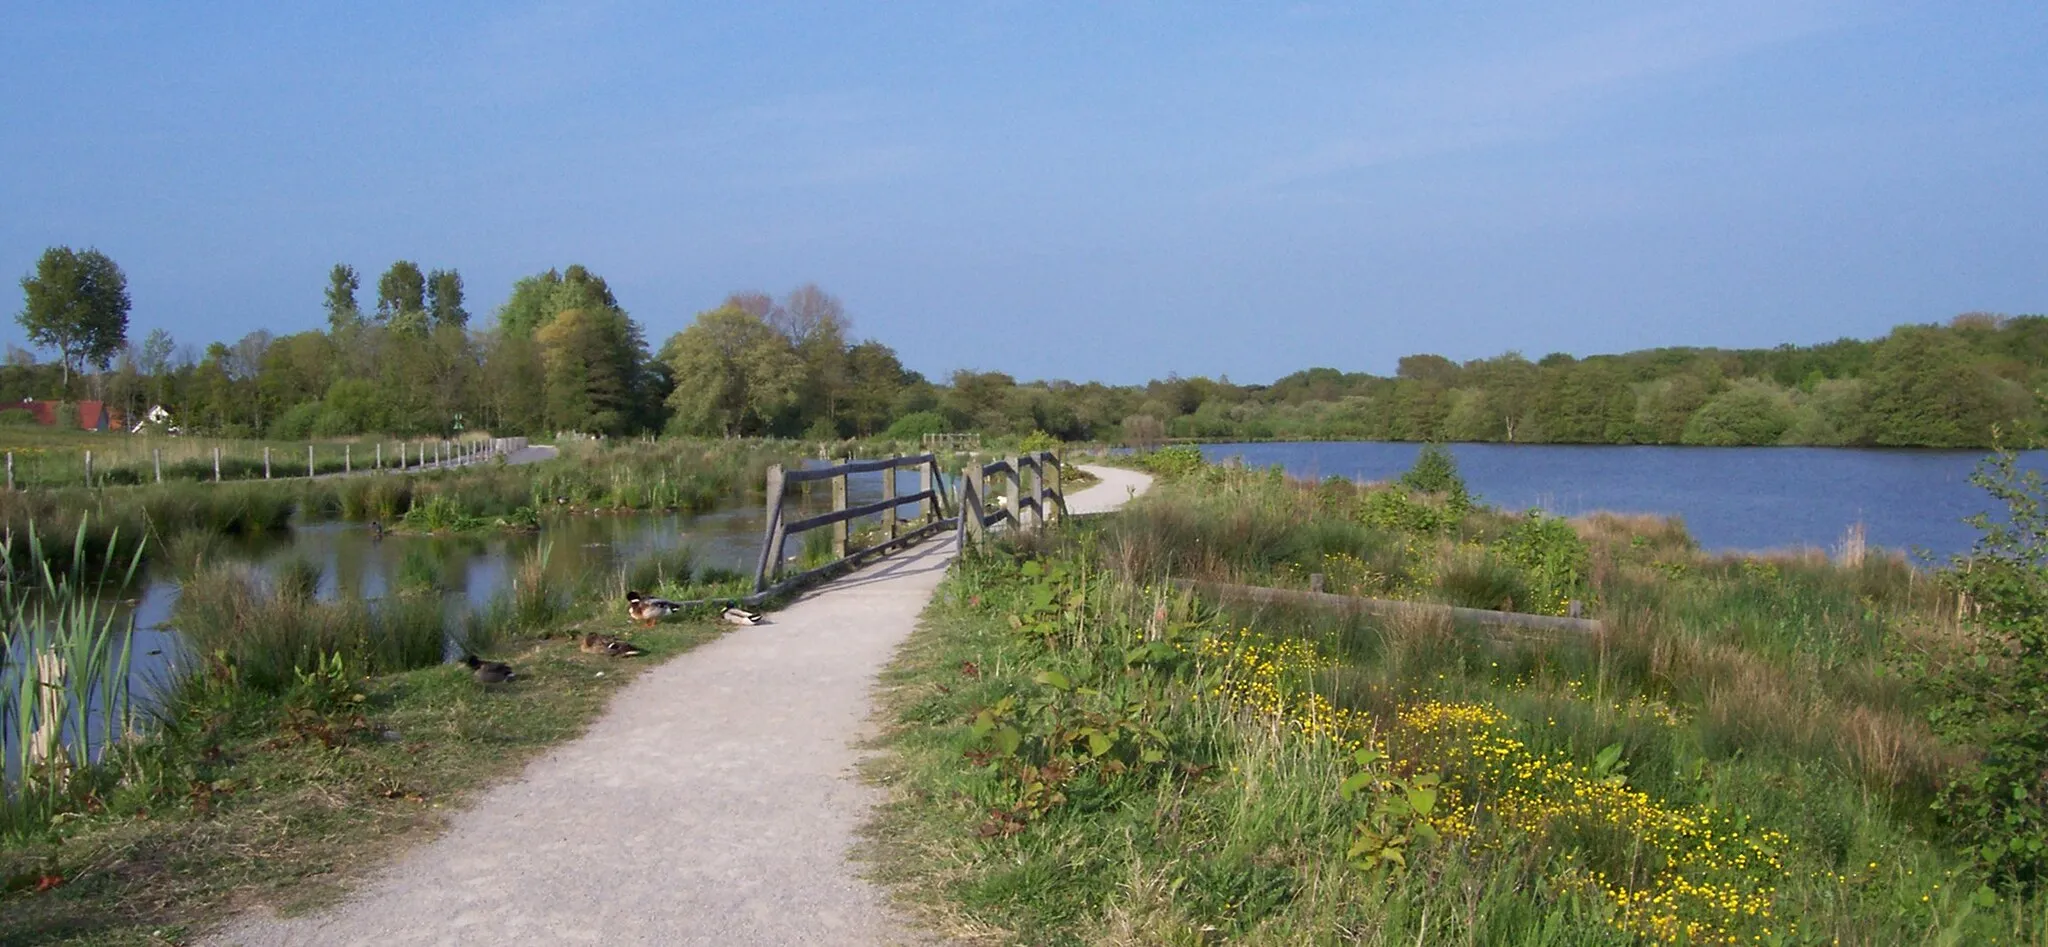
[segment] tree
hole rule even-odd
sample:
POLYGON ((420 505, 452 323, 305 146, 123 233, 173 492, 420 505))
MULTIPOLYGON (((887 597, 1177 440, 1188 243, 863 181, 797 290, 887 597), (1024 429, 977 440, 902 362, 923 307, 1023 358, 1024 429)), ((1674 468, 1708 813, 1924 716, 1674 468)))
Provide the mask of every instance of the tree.
POLYGON ((450 326, 459 328, 467 325, 469 315, 463 307, 463 284, 459 271, 452 270, 433 270, 427 277, 427 307, 433 327, 438 328, 450 326))
POLYGON ((360 323, 361 315, 356 295, 360 285, 360 277, 352 266, 338 262, 330 271, 329 285, 325 293, 325 306, 331 331, 338 334, 360 323))
POLYGON ((1148 450, 1158 445, 1164 439, 1164 425, 1155 417, 1144 413, 1127 417, 1122 422, 1123 441, 1126 445, 1138 450, 1148 450))
POLYGON ((1688 444, 1716 446, 1775 445, 1794 422, 1793 407, 1788 393, 1769 382, 1747 378, 1706 403, 1693 413, 1683 430, 1683 441, 1688 444))
POLYGON ((621 311, 614 309, 573 309, 556 315, 532 337, 540 349, 543 368, 547 424, 555 429, 614 434, 624 432, 634 416, 640 356, 639 331, 621 311))
POLYGON ((426 280, 417 264, 402 260, 394 263, 379 280, 377 312, 378 320, 387 322, 403 314, 425 311, 426 280))
POLYGON ((1990 442, 1992 425, 2000 420, 1990 378, 1973 362, 1967 346, 1953 332, 1926 326, 1906 326, 1895 330, 1879 347, 1868 374, 1868 413, 1873 441, 1885 445, 1949 447, 1981 446, 1990 442))
POLYGON ((694 323, 665 343, 660 358, 670 366, 676 385, 667 402, 673 412, 669 427, 676 433, 725 436, 762 432, 776 414, 794 402, 803 366, 786 337, 770 327, 760 318, 730 303, 699 315, 694 323))
POLYGON ((27 301, 17 318, 31 342, 42 347, 58 349, 63 369, 63 382, 68 389, 71 373, 89 365, 105 370, 113 356, 125 346, 130 302, 124 274, 112 260, 94 248, 79 253, 63 246, 46 249, 34 272, 20 281, 27 301))
POLYGON ((848 380, 844 406, 845 413, 853 422, 856 432, 862 436, 873 434, 887 424, 896 399, 907 383, 906 373, 893 349, 879 342, 870 340, 855 345, 847 352, 846 365, 848 380))
POLYGON ((518 280, 511 296, 498 311, 499 329, 513 337, 527 338, 560 313, 575 309, 589 310, 618 309, 618 303, 605 281, 580 265, 571 265, 563 272, 551 270, 518 280))

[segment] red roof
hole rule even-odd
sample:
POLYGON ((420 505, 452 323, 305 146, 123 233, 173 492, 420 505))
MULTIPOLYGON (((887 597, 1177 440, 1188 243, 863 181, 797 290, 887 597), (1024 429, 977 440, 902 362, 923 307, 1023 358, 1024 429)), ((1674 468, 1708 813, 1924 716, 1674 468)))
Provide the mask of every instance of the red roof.
POLYGON ((77 406, 78 427, 83 430, 96 431, 107 429, 108 420, 103 401, 78 401, 77 406))

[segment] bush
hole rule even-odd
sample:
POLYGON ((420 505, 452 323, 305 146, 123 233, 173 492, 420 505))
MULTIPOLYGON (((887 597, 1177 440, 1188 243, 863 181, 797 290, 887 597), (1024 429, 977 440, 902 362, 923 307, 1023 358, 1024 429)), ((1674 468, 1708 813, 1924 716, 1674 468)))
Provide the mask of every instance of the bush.
POLYGON ((907 414, 897 419, 883 434, 884 438, 902 441, 920 441, 924 435, 946 433, 951 427, 940 413, 929 411, 921 411, 907 414))
POLYGON ((2048 714, 2048 509, 2048 490, 2038 472, 2019 470, 2014 454, 2002 450, 1981 464, 1971 480, 2006 506, 2003 522, 1981 513, 1968 521, 1982 533, 1970 555, 1954 557, 1940 579, 1966 603, 1965 643, 1953 652, 1914 667, 1934 703, 1928 715, 1938 734, 1952 743, 1978 750, 1974 764, 1964 768, 1943 787, 1934 808, 1972 845, 1980 862, 1998 878, 2031 890, 2048 875, 2048 744, 2040 721, 2048 714))
POLYGON ((1398 479, 1401 485, 1424 493, 1465 495, 1466 488, 1449 451, 1441 445, 1432 443, 1424 445, 1412 467, 1398 479))
POLYGON ((1020 452, 1027 454, 1048 451, 1057 451, 1063 443, 1060 439, 1041 430, 1035 430, 1020 442, 1020 452))
POLYGON ((270 433, 273 438, 285 440, 304 440, 310 437, 314 426, 318 421, 324 406, 317 402, 309 402, 296 405, 279 415, 271 424, 270 433))
POLYGON ((1144 458, 1144 464, 1147 469, 1165 479, 1174 479, 1200 472, 1207 464, 1199 448, 1191 445, 1177 445, 1153 451, 1144 458))
POLYGON ((1590 552, 1588 545, 1565 520, 1546 516, 1539 510, 1532 510, 1495 545, 1499 555, 1526 571, 1531 597, 1525 609, 1532 612, 1562 615, 1566 613, 1570 600, 1588 598, 1588 571, 1590 552))

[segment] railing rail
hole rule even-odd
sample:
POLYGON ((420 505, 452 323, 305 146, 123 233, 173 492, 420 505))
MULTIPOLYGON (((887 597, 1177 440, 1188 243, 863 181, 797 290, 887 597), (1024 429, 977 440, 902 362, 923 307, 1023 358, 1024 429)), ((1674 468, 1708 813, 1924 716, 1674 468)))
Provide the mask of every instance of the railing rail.
POLYGON ((936 455, 927 454, 861 461, 850 460, 828 467, 786 470, 779 465, 769 467, 766 478, 766 512, 762 549, 756 564, 751 601, 758 602, 825 573, 921 539, 944 528, 951 521, 946 515, 946 499, 936 455), (786 577, 782 574, 787 542, 793 536, 824 527, 833 528, 832 562, 786 577), (786 516, 787 487, 791 484, 828 481, 832 490, 832 510, 794 520, 786 516), (883 499, 853 507, 848 502, 849 480, 851 474, 882 472, 883 499), (849 548, 852 540, 851 522, 879 514, 883 517, 882 537, 875 545, 857 549, 849 548), (919 472, 919 490, 906 495, 898 495, 897 471, 912 467, 919 472), (901 507, 917 504, 914 527, 905 533, 901 507))
POLYGON ((1022 531, 1042 528, 1049 520, 1067 515, 1058 456, 1049 450, 1020 456, 1015 455, 982 465, 967 467, 960 486, 959 527, 962 546, 984 538, 991 526, 1006 525, 1022 531), (988 482, 990 477, 1002 478, 1005 491, 993 512, 987 510, 988 482), (1026 471, 1030 472, 1030 493, 1023 492, 1026 471))

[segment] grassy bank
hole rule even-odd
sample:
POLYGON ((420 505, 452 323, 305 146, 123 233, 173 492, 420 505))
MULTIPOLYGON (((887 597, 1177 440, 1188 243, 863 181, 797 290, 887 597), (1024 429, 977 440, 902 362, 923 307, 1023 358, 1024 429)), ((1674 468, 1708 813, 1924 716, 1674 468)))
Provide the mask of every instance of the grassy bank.
POLYGON ((471 794, 513 773, 542 749, 578 734, 601 712, 610 694, 647 667, 719 634, 709 614, 643 631, 631 625, 619 604, 626 584, 651 578, 663 592, 680 595, 724 587, 732 577, 693 571, 679 552, 568 581, 548 578, 542 553, 522 567, 513 591, 467 624, 444 628, 437 599, 320 603, 309 598, 307 577, 288 570, 268 582, 227 568, 195 575, 174 619, 204 657, 198 672, 179 683, 165 707, 97 765, 67 768, 61 789, 29 810, 11 805, 0 823, 0 944, 182 944, 232 912, 259 907, 295 912, 328 902, 396 849, 429 834, 471 794), (446 638, 515 665, 519 679, 497 688, 480 685, 466 668, 442 662, 446 638), (648 656, 625 660, 582 654, 573 639, 585 631, 628 635, 648 656))
POLYGON ((881 777, 893 794, 874 826, 870 856, 936 926, 963 939, 1032 944, 1244 944, 2035 943, 2048 934, 2048 904, 1986 871, 1977 851, 1929 808, 1971 762, 1972 750, 1936 741, 1926 722, 1927 701, 1898 671, 1900 659, 1958 634, 1955 598, 1896 560, 1702 555, 1673 523, 1609 517, 1570 523, 1480 509, 1454 490, 1299 483, 1263 473, 1192 466, 1112 520, 1043 548, 1004 552, 961 567, 890 674, 881 777), (1578 600, 1605 628, 1592 636, 1512 634, 1423 616, 1390 620, 1278 609, 1226 610, 1167 590, 1169 575, 1284 584, 1314 570, 1349 592, 1550 612, 1578 600))

